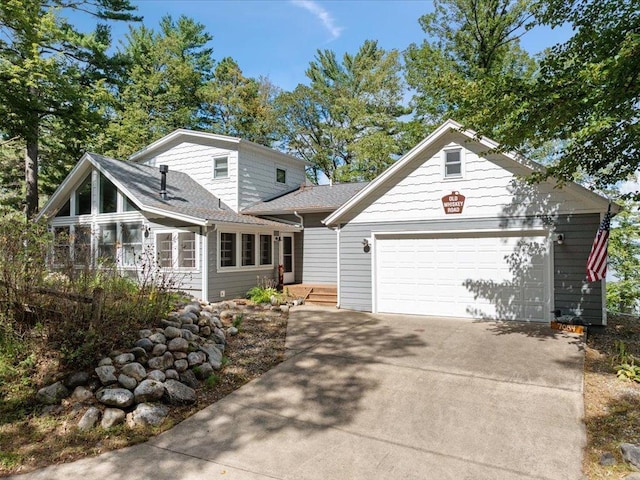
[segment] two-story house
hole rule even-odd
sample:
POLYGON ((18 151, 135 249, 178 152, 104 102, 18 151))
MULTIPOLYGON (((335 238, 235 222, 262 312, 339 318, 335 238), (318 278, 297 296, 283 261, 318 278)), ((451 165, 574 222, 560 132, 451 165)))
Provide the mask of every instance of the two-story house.
POLYGON ((210 301, 243 295, 262 277, 277 278, 280 266, 285 284, 336 285, 338 306, 355 310, 487 319, 549 321, 555 309, 593 323, 606 323, 604 312, 604 282, 587 283, 584 269, 595 233, 609 204, 608 200, 572 182, 560 188, 550 180, 533 186, 520 179, 541 166, 513 154, 501 152, 497 144, 448 120, 371 183, 314 186, 305 184, 305 161, 239 138, 177 129, 134 155, 126 162, 86 153, 41 211, 61 241, 56 243, 56 257, 79 262, 111 259, 123 270, 139 271, 145 258, 157 262, 157 266, 182 276, 181 288, 210 301))

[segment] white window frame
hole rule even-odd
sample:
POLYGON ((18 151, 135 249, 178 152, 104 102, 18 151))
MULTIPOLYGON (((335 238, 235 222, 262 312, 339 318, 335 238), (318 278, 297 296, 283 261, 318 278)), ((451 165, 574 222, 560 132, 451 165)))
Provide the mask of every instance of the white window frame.
POLYGON ((257 245, 258 253, 258 266, 273 266, 274 250, 274 236, 272 233, 268 234, 264 233, 258 233, 257 235, 258 247, 257 245), (262 263, 262 236, 267 236, 271 238, 269 242, 270 248, 269 252, 270 262, 265 264, 262 263))
POLYGON ((276 166, 275 175, 275 182, 276 184, 285 185, 287 184, 287 169, 281 166, 276 166), (278 179, 278 172, 281 171, 284 173, 284 182, 280 182, 278 179))
POLYGON ((213 174, 212 176, 214 180, 221 179, 229 179, 229 169, 230 165, 229 159, 229 155, 225 155, 223 156, 218 156, 213 158, 213 174), (217 173, 219 169, 218 166, 218 162, 224 160, 226 163, 226 171, 224 175, 220 175, 217 173))
POLYGON ((159 229, 153 231, 153 237, 155 257, 159 268, 181 272, 192 272, 200 270, 200 236, 195 229, 159 229), (194 234, 194 267, 185 267, 178 265, 181 259, 180 250, 180 234, 194 234), (158 238, 162 235, 171 235, 171 243, 172 247, 171 254, 171 266, 165 266, 161 265, 158 257, 159 253, 159 245, 158 238))
POLYGON ((216 244, 217 254, 217 272, 272 270, 274 267, 274 235, 272 231, 267 232, 254 229, 244 229, 222 228, 217 232, 217 240, 216 244), (221 238, 222 234, 235 234, 235 266, 221 266, 221 238), (243 235, 254 235, 254 265, 243 265, 242 238, 243 235), (261 264, 261 252, 260 235, 267 235, 271 237, 271 263, 267 264, 261 264))
POLYGON ((447 180, 454 179, 459 179, 464 178, 465 172, 465 160, 464 149, 458 146, 443 149, 442 154, 442 173, 443 179, 447 180), (456 151, 459 155, 460 174, 447 174, 447 159, 449 153, 455 153, 456 151))

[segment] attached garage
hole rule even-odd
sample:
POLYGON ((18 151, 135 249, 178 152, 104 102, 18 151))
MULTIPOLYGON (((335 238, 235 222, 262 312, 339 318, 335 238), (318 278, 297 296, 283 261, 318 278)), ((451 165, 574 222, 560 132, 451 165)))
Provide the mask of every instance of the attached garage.
POLYGON ((543 232, 496 232, 468 232, 425 234, 376 234, 374 245, 374 311, 382 313, 396 313, 468 318, 476 318, 536 321, 548 321, 551 308, 549 237, 543 232))
POLYGON ((606 324, 605 281, 587 282, 586 263, 599 224, 609 204, 608 200, 575 183, 566 183, 560 188, 552 179, 532 185, 522 178, 543 167, 519 156, 501 151, 498 144, 471 131, 452 121, 447 121, 325 220, 324 224, 338 231, 338 307, 363 311, 480 319, 549 322, 556 310, 591 324, 606 324))

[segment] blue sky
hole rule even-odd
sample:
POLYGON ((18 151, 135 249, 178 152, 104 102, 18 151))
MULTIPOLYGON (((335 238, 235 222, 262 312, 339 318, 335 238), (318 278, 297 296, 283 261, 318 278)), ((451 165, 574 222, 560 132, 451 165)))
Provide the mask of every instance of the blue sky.
MULTIPOLYGON (((216 61, 229 55, 237 61, 245 75, 252 77, 265 76, 282 89, 291 90, 299 83, 306 83, 305 71, 318 49, 330 49, 341 55, 346 52, 355 53, 366 39, 378 40, 382 48, 404 50, 411 42, 419 43, 426 37, 418 24, 418 17, 432 10, 432 1, 404 0, 172 0, 132 0, 147 27, 156 28, 163 16, 169 14, 176 18, 183 14, 203 23, 213 38, 212 45, 216 61)), ((530 53, 535 54, 556 43, 566 40, 571 33, 566 29, 541 29, 525 33, 521 43, 530 53)), ((117 24, 111 29, 115 40, 122 38, 129 28, 124 24, 117 24)))

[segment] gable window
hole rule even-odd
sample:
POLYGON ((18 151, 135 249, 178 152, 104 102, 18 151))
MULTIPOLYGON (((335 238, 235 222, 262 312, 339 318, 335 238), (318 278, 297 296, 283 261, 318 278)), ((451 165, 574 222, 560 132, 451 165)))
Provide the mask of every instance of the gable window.
POLYGON ((260 265, 268 265, 272 264, 272 235, 260 235, 260 265))
POLYGON ((276 182, 279 183, 286 184, 286 170, 280 168, 276 168, 276 182))
POLYGON ((251 266, 255 265, 255 255, 256 251, 255 246, 255 234, 242 234, 242 266, 251 266))
POLYGON ((461 150, 445 150, 445 161, 444 166, 445 178, 460 177, 462 176, 462 169, 461 150))
POLYGON ((236 233, 220 233, 220 267, 231 267, 236 266, 236 233))
POLYGON ((127 212, 132 211, 138 211, 140 210, 127 196, 123 195, 123 211, 127 212))
POLYGON ((70 199, 68 199, 59 210, 56 215, 56 217, 67 217, 71 215, 70 199))
POLYGON ((113 213, 117 212, 117 189, 115 185, 101 173, 100 176, 100 194, 99 213, 113 213))
POLYGON ((228 178, 228 157, 221 157, 217 158, 214 158, 214 179, 223 178, 228 178))
POLYGON ((76 190, 76 214, 78 215, 91 214, 91 200, 92 186, 91 175, 89 175, 76 190))

